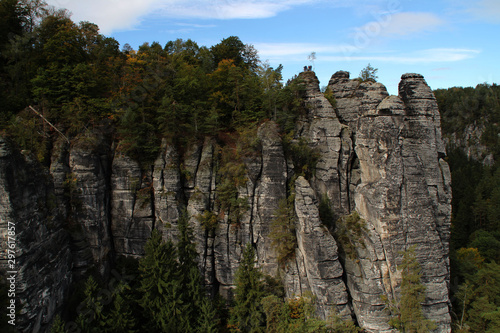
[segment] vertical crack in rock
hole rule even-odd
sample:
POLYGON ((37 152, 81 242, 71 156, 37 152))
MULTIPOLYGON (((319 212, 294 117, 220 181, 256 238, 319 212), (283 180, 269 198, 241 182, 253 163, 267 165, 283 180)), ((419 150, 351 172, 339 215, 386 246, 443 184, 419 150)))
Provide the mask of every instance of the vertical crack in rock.
POLYGON ((328 86, 336 101, 333 106, 320 92, 318 79, 313 72, 303 72, 299 77, 305 85, 305 101, 308 111, 297 121, 294 141, 305 140, 309 148, 320 153, 315 172, 308 178, 298 177, 295 181, 296 248, 294 259, 280 268, 270 237, 270 228, 280 201, 287 197, 287 187, 293 165, 285 156, 277 125, 272 120, 261 124, 256 134, 260 142, 259 149, 242 156, 246 171, 246 185, 237 189, 239 198, 248 198, 248 208, 242 215, 238 226, 232 225, 227 212, 223 215, 216 203, 218 180, 216 140, 209 137, 190 146, 182 156, 175 146, 162 141, 160 153, 151 169, 143 173, 139 164, 122 153, 100 129, 76 139, 71 147, 58 140, 54 145, 50 168, 52 179, 47 180, 29 159, 12 152, 5 140, 0 140, 0 231, 4 241, 7 219, 13 219, 19 224, 21 256, 23 289, 19 292, 27 310, 22 314, 27 329, 38 332, 49 322, 62 304, 72 279, 81 276, 94 262, 104 275, 113 256, 123 255, 138 258, 144 255, 144 246, 154 227, 162 232, 164 239, 177 240, 177 222, 184 207, 188 211, 205 283, 214 292, 230 299, 244 244, 252 242, 256 249, 258 266, 267 274, 276 275, 280 270, 288 297, 296 297, 310 291, 317 296, 318 314, 325 319, 333 308, 346 318, 354 314, 359 324, 368 332, 386 332, 391 329, 382 296, 397 300, 400 296, 401 271, 396 270, 402 259, 401 252, 415 244, 417 258, 422 268, 422 280, 427 289, 424 310, 426 317, 437 322, 439 332, 450 332, 450 318, 448 306, 449 264, 448 257, 451 209, 451 181, 440 131, 440 118, 434 96, 420 74, 404 74, 399 87, 399 96, 389 96, 383 84, 369 81, 350 80, 348 71, 333 74, 328 86), (319 217, 319 200, 326 196, 333 213, 333 221, 351 214, 357 234, 350 230, 341 235, 323 225, 319 217), (217 217, 217 227, 204 226, 199 218, 206 210, 217 217), (38 271, 45 277, 41 284, 38 271))
MULTIPOLYGON (((334 309, 344 317, 350 316, 350 310, 348 304, 348 297, 345 284, 342 279, 343 270, 338 257, 337 245, 333 237, 324 225, 320 222, 317 198, 308 181, 302 177, 298 177, 295 183, 296 192, 295 203, 295 212, 297 216, 296 230, 297 234, 298 250, 301 254, 297 262, 299 272, 303 270, 306 281, 306 290, 310 291, 317 297, 318 313, 323 319, 327 318, 332 311, 334 309)), ((291 297, 294 295, 287 295, 291 297)))
MULTIPOLYGON (((15 271, 15 297, 17 306, 16 327, 23 332, 44 332, 54 316, 64 305, 69 293, 69 287, 73 280, 73 259, 70 247, 70 238, 66 228, 66 212, 58 206, 65 205, 60 196, 61 187, 56 190, 51 175, 41 165, 29 156, 19 154, 8 140, 0 136, 0 268, 4 277, 6 271, 15 271), (15 250, 15 262, 8 255, 10 251, 15 250), (9 244, 16 245, 14 250, 9 244)), ((64 173, 67 169, 57 169, 64 173)))

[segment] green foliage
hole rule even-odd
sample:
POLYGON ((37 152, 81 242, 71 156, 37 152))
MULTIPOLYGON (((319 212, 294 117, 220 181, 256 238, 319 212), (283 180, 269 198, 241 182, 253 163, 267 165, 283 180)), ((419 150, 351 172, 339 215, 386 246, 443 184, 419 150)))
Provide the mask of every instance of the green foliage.
POLYGON ((355 326, 353 322, 349 320, 343 320, 338 314, 332 314, 328 321, 319 320, 314 314, 315 310, 314 298, 311 294, 284 301, 273 294, 262 299, 262 304, 266 317, 266 332, 271 333, 293 333, 312 332, 335 333, 352 333, 361 332, 361 329, 355 326))
POLYGON ((261 303, 262 299, 265 295, 263 290, 264 286, 262 279, 263 275, 255 266, 255 252, 251 243, 248 243, 244 251, 240 265, 235 275, 235 293, 234 304, 230 314, 230 324, 234 331, 249 332, 264 332, 264 326, 265 321, 264 314, 261 303))
POLYGON ((92 333, 101 331, 105 323, 106 318, 105 316, 103 295, 99 293, 99 285, 91 275, 85 283, 83 306, 76 320, 76 322, 80 330, 85 333, 92 333))
POLYGON ((350 259, 355 260, 357 259, 357 254, 356 249, 358 246, 365 247, 363 233, 366 232, 366 221, 360 217, 356 211, 353 211, 351 214, 341 217, 336 221, 334 234, 336 239, 340 243, 342 250, 350 259))
POLYGON ((13 139, 20 148, 21 149, 31 153, 39 162, 46 163, 48 160, 48 154, 50 141, 48 137, 43 131, 44 126, 43 121, 28 110, 23 110, 16 115, 7 126, 7 130, 13 139))
POLYGON ((248 210, 248 203, 247 198, 239 196, 239 189, 246 185, 247 180, 246 173, 246 166, 241 159, 236 149, 230 145, 223 147, 220 151, 220 167, 218 171, 219 185, 217 188, 217 200, 221 212, 227 215, 230 222, 235 224, 239 224, 243 214, 248 210))
POLYGON ((364 68, 362 69, 359 75, 359 79, 364 82, 369 80, 376 81, 378 77, 377 75, 378 69, 373 67, 369 64, 364 68))
POLYGON ((321 198, 318 209, 319 209, 319 215, 322 223, 328 227, 329 228, 334 226, 334 213, 331 207, 330 199, 329 199, 327 194, 326 193, 321 196, 321 198))
MULTIPOLYGON (((134 333, 139 331, 135 329, 136 325, 136 318, 133 314, 131 307, 131 302, 122 296, 122 293, 118 293, 115 297, 112 308, 109 310, 109 314, 107 315, 104 323, 103 324, 103 331, 111 333, 134 333)), ((124 285, 122 288, 126 288, 124 285)))
POLYGON ((333 108, 335 108, 337 104, 337 102, 333 94, 333 93, 329 87, 327 87, 324 92, 323 94, 325 98, 329 101, 333 108))
POLYGON ((457 328, 464 332, 498 332, 500 325, 498 309, 500 308, 500 266, 494 262, 479 265, 479 270, 472 271, 468 275, 468 279, 461 285, 456 293, 457 301, 455 307, 456 320, 455 324, 457 328))
MULTIPOLYGON (((496 160, 500 152, 500 144, 498 134, 500 130, 498 123, 500 120, 500 86, 496 85, 480 84, 475 87, 455 87, 447 89, 439 89, 434 91, 438 104, 441 115, 441 121, 443 134, 448 135, 455 133, 457 137, 463 139, 468 125, 473 125, 480 128, 484 126, 485 129, 481 138, 480 142, 486 145, 494 154, 496 160)), ((474 145, 474 141, 467 144, 474 145)))
POLYGON ((435 322, 425 319, 422 310, 422 304, 425 299, 425 286, 421 283, 420 265, 416 259, 415 250, 415 246, 402 253, 403 257, 402 262, 398 267, 401 272, 402 278, 399 302, 389 302, 385 299, 388 306, 389 310, 393 316, 389 322, 391 326, 397 329, 401 332, 418 333, 430 332, 436 328, 435 322))
POLYGON ((205 321, 216 321, 215 312, 210 307, 212 306, 211 302, 207 302, 206 296, 202 286, 202 278, 197 264, 198 255, 193 241, 194 237, 193 231, 189 223, 189 217, 185 210, 178 221, 179 237, 178 241, 176 245, 178 255, 179 267, 179 275, 178 280, 182 291, 181 295, 181 299, 184 309, 182 315, 182 324, 183 330, 190 332, 194 332, 198 329, 197 322, 199 315, 204 310, 205 321))
POLYGON ((297 140, 292 140, 290 135, 285 136, 283 141, 285 152, 292 158, 294 169, 296 175, 301 175, 308 179, 312 178, 315 173, 317 163, 321 157, 319 151, 315 148, 311 148, 311 147, 307 139, 301 137, 297 140))
POLYGON ((173 332, 179 332, 181 327, 181 316, 185 308, 181 298, 182 289, 179 283, 180 278, 178 264, 176 260, 177 254, 175 247, 171 241, 163 242, 161 234, 157 230, 153 230, 151 238, 146 244, 145 251, 145 255, 139 263, 139 270, 141 274, 141 289, 142 297, 139 301, 139 304, 144 310, 145 315, 148 320, 146 326, 153 330, 159 330, 173 332))
POLYGON ((61 315, 56 315, 54 319, 50 329, 50 333, 66 333, 65 325, 60 316, 61 315))
POLYGON ((467 158, 462 149, 482 144, 486 146, 489 152, 493 154, 495 161, 500 155, 500 143, 498 139, 499 129, 497 124, 500 119, 500 88, 496 85, 480 84, 475 87, 439 89, 434 92, 441 112, 443 136, 456 136, 465 147, 448 147, 448 161, 452 174, 453 197, 452 202, 452 224, 450 250, 452 280, 459 282, 452 289, 454 329, 459 332, 492 332, 499 330, 497 312, 498 300, 492 297, 500 286, 498 277, 495 277, 500 250, 500 217, 499 213, 500 197, 499 191, 500 179, 498 163, 490 167, 483 166, 480 162, 467 158), (467 142, 465 136, 472 128, 483 129, 482 136, 477 140, 472 137, 467 142))
POLYGON ((217 214, 211 211, 205 210, 204 212, 196 217, 203 227, 207 230, 215 230, 218 224, 218 219, 217 214))
POLYGON ((200 332, 218 332, 221 325, 220 315, 221 311, 207 295, 202 285, 202 278, 197 263, 198 255, 195 249, 194 238, 188 215, 184 211, 178 222, 178 241, 175 245, 172 241, 163 241, 161 233, 155 229, 145 247, 145 256, 138 261, 122 257, 118 258, 116 270, 111 271, 113 276, 122 276, 117 282, 112 278, 106 286, 101 287, 92 276, 87 279, 82 303, 78 308, 78 317, 74 320, 80 332, 101 332, 110 333, 125 332, 132 333, 144 330, 151 332, 200 332))
POLYGON ((295 129, 296 121, 298 117, 307 113, 307 109, 304 98, 306 90, 305 85, 302 79, 296 78, 292 80, 288 80, 287 84, 278 92, 277 101, 278 105, 276 119, 277 122, 284 133, 292 133, 295 129))
POLYGON ((278 209, 275 213, 275 217, 271 223, 269 236, 271 240, 271 243, 277 254, 277 260, 283 267, 287 261, 294 258, 297 245, 297 242, 295 234, 294 219, 294 210, 293 201, 285 198, 280 200, 278 209))
POLYGON ((213 305, 212 301, 205 297, 202 301, 200 309, 199 308, 200 312, 195 315, 197 315, 197 319, 194 331, 202 333, 219 333, 220 320, 218 316, 216 307, 213 305))

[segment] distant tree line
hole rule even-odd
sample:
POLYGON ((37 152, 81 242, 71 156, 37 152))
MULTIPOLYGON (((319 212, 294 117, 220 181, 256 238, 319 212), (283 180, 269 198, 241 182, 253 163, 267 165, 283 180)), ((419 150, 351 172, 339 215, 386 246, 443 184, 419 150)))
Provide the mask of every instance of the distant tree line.
POLYGON ((450 250, 451 264, 451 289, 453 304, 454 326, 455 332, 500 332, 500 170, 499 166, 500 152, 500 86, 496 85, 480 84, 475 87, 440 89, 434 91, 437 99, 441 115, 443 136, 449 138, 448 155, 447 159, 452 173, 452 224, 450 250), (495 163, 487 166, 467 156, 464 150, 482 144, 493 156, 495 163), (478 142, 470 141, 461 146, 454 144, 453 137, 464 140, 464 135, 469 125, 483 130, 478 142))

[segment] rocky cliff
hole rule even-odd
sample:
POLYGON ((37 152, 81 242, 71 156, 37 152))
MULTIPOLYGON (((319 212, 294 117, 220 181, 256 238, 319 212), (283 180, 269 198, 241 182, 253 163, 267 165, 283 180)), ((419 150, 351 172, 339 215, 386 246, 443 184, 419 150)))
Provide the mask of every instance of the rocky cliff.
MULTIPOLYGON (((403 74, 398 96, 389 96, 384 86, 377 82, 350 80, 348 72, 338 72, 332 76, 328 86, 335 99, 334 105, 320 92, 318 80, 313 72, 303 72, 298 77, 305 85, 304 102, 307 110, 297 122, 293 143, 302 142, 319 157, 310 175, 300 175, 294 172, 293 158, 283 141, 275 123, 267 121, 247 137, 219 137, 193 143, 182 152, 163 140, 159 156, 150 167, 145 169, 121 152, 120 146, 105 129, 98 128, 68 145, 60 142, 54 145, 49 175, 9 148, 3 148, 0 158, 1 226, 3 241, 6 233, 6 221, 14 220, 18 227, 19 265, 24 273, 19 275, 21 300, 26 305, 23 310, 23 324, 26 330, 38 332, 61 304, 72 278, 80 276, 93 265, 105 276, 117 256, 142 257, 144 245, 154 228, 161 230, 165 239, 176 239, 177 222, 184 208, 195 231, 200 267, 208 287, 215 293, 231 298, 235 274, 245 245, 250 242, 255 245, 259 267, 266 273, 281 277, 288 297, 300 296, 309 291, 317 296, 318 314, 325 319, 333 310, 345 317, 354 317, 369 333, 390 331, 382 295, 394 300, 399 298, 401 275, 397 268, 402 259, 402 252, 413 246, 422 269, 422 279, 426 288, 425 315, 436 322, 439 332, 450 332, 448 289, 449 277, 448 248, 451 207, 450 175, 440 134, 440 119, 435 98, 421 75, 403 74), (294 251, 284 263, 279 261, 271 229, 281 203, 288 198, 293 204, 294 251), (320 206, 327 207, 331 213, 328 221, 322 216, 320 206), (51 198, 57 203, 53 207, 48 202, 51 198)), ((5 259, 5 247, 2 241, 2 253, 5 259)))

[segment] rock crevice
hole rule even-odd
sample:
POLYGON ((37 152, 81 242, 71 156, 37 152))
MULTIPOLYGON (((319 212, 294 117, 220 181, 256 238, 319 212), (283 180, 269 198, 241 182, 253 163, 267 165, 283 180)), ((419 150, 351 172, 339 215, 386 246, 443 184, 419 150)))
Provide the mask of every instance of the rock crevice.
MULTIPOLYGON (((173 145, 163 139, 158 157, 147 171, 121 151, 119 145, 103 132, 75 139, 70 146, 58 141, 54 146, 49 175, 27 158, 15 153, 4 139, 0 143, 0 230, 4 241, 8 219, 18 222, 20 237, 20 264, 35 267, 46 276, 42 284, 35 284, 36 275, 30 267, 22 272, 23 289, 21 298, 27 305, 24 315, 27 328, 35 332, 43 330, 65 298, 72 279, 83 275, 89 267, 95 266, 104 276, 117 256, 140 258, 153 229, 161 230, 164 239, 177 240, 177 222, 185 210, 193 228, 201 272, 209 289, 228 298, 232 298, 234 279, 245 245, 251 241, 256 249, 257 263, 264 273, 282 277, 287 297, 296 297, 311 292, 317 296, 318 315, 325 319, 334 310, 345 318, 354 317, 367 332, 390 332, 389 319, 382 296, 397 300, 400 296, 401 272, 397 269, 404 251, 414 245, 422 271, 422 280, 426 288, 425 315, 437 324, 439 332, 450 332, 450 318, 448 306, 449 264, 448 251, 451 209, 451 181, 440 131, 440 118, 434 95, 420 74, 404 74, 399 85, 399 96, 389 96, 383 84, 349 79, 349 73, 340 71, 333 75, 328 86, 336 101, 335 106, 320 92, 318 80, 313 72, 300 73, 299 78, 305 85, 304 101, 308 111, 297 121, 294 140, 305 142, 310 149, 319 153, 316 169, 308 178, 292 174, 293 166, 285 151, 277 124, 271 121, 263 122, 254 135, 255 141, 243 154, 222 139, 209 137, 194 143, 182 153, 173 145), (293 259, 281 266, 271 238, 271 226, 276 217, 280 202, 293 194, 296 247, 293 259), (222 203, 221 185, 230 177, 234 187, 225 188, 235 200, 231 205, 222 203), (350 228, 342 228, 341 222, 349 217, 356 219, 350 228), (320 215, 320 204, 331 212, 329 221, 320 215), (231 148, 231 158, 222 159, 225 145, 231 148), (36 209, 37 205, 53 208, 36 209), (222 163, 232 163, 229 168, 222 163)), ((2 245, 3 261, 5 267, 5 245, 2 245)))

